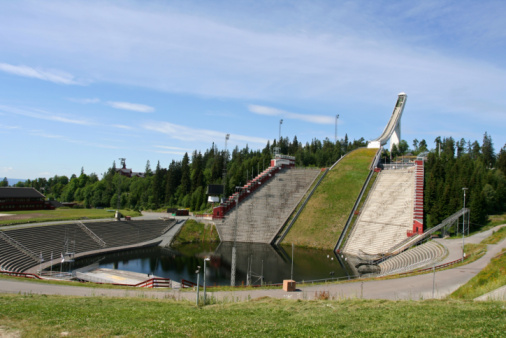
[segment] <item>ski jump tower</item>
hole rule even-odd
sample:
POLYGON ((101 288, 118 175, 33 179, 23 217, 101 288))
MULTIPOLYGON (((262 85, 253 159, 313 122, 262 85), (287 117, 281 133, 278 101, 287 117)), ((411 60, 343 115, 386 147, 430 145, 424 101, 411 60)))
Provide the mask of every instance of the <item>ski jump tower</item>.
POLYGON ((398 146, 401 139, 401 119, 407 97, 406 93, 402 92, 403 93, 398 94, 398 98, 391 117, 381 136, 373 140, 369 141, 368 148, 379 148, 383 146, 390 140, 390 152, 394 144, 398 146))

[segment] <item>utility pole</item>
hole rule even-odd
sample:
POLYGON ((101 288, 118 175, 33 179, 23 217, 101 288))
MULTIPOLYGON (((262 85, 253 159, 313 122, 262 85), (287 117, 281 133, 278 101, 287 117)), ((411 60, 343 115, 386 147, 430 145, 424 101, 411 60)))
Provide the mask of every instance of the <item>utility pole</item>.
POLYGON ((223 170, 223 192, 222 203, 225 199, 226 195, 226 186, 227 166, 228 153, 227 148, 227 143, 230 137, 230 134, 226 134, 225 139, 225 144, 223 170))
MULTIPOLYGON (((200 266, 197 266, 196 275, 197 273, 197 287, 196 302, 197 308, 199 305, 199 284, 200 270, 200 266)), ((205 265, 205 262, 204 263, 205 265)))
POLYGON ((283 119, 281 119, 279 123, 279 142, 281 142, 281 126, 283 122, 283 119))
POLYGON ((125 166, 125 162, 126 158, 119 158, 121 165, 120 174, 118 180, 118 189, 117 208, 117 219, 118 221, 121 217, 120 215, 121 199, 121 187, 122 177, 122 173, 121 168, 122 170, 125 166))
POLYGON ((335 126, 335 144, 337 144, 337 138, 338 124, 339 114, 336 115, 335 126))
MULTIPOLYGON (((465 255, 464 248, 465 242, 464 244, 465 236, 465 212, 463 215, 462 236, 462 262, 464 261, 465 255)), ((464 195, 464 211, 465 211, 466 193, 467 187, 463 187, 465 188, 462 188, 464 195)))
POLYGON ((236 193, 237 191, 236 200, 236 212, 235 223, 233 229, 233 241, 232 254, 231 275, 231 286, 235 286, 236 274, 236 239, 237 235, 238 219, 238 213, 239 199, 242 189, 242 187, 236 187, 236 193))

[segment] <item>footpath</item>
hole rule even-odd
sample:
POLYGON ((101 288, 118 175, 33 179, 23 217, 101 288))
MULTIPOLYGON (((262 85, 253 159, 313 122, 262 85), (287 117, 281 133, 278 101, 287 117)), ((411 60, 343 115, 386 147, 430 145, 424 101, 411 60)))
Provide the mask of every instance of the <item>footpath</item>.
MULTIPOLYGON (((310 286, 306 285, 298 288, 296 292, 286 292, 281 289, 263 289, 224 291, 213 292, 211 287, 207 289, 207 296, 220 301, 245 301, 251 299, 263 297, 309 300, 319 298, 323 293, 331 299, 344 299, 355 298, 401 300, 418 300, 434 298, 440 299, 446 297, 466 283, 487 265, 493 257, 506 248, 506 239, 496 244, 490 244, 486 254, 475 262, 456 268, 426 274, 394 279, 360 281, 356 280, 345 283, 310 286)), ((36 294, 92 297, 100 296, 111 297, 134 297, 183 300, 196 301, 196 292, 189 290, 126 289, 114 289, 92 288, 77 286, 64 286, 31 282, 27 280, 20 280, 4 279, 0 278, 0 292, 7 293, 36 294)), ((449 258, 461 256, 462 250, 462 240, 457 239, 448 241, 449 258), (456 242, 460 241, 460 247, 456 242)), ((467 243, 479 243, 482 239, 487 237, 486 234, 480 233, 465 239, 467 243)), ((494 299, 506 299, 506 286, 495 291, 493 295, 494 299)))

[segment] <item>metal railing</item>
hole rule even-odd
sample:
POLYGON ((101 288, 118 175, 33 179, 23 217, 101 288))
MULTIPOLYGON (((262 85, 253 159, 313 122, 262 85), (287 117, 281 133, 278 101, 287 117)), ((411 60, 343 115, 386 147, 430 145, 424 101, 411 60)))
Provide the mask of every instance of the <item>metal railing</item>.
POLYGON ((9 236, 3 231, 0 230, 0 237, 9 243, 28 256, 38 263, 41 261, 41 257, 38 256, 29 249, 17 241, 13 238, 9 236))
POLYGON ((98 244, 103 248, 104 248, 108 245, 103 240, 90 229, 84 225, 85 224, 79 221, 75 223, 85 232, 98 244))

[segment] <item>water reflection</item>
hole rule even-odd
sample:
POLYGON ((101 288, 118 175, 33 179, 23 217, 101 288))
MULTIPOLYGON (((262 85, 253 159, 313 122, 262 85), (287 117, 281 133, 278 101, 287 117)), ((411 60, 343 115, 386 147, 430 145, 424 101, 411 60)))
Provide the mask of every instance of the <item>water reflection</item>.
MULTIPOLYGON (((113 253, 99 257, 88 258, 77 261, 74 267, 78 268, 94 263, 103 268, 117 269, 143 273, 172 279, 178 281, 183 279, 196 282, 196 271, 198 266, 203 267, 205 257, 210 257, 207 267, 206 274, 207 285, 230 285, 232 257, 232 242, 224 242, 219 244, 187 244, 172 248, 153 247, 113 253)), ((236 243, 237 254, 236 261, 236 285, 248 285, 248 275, 252 284, 256 285, 261 284, 263 275, 263 283, 281 283, 285 279, 289 279, 291 272, 291 246, 283 247, 272 246, 268 244, 250 243, 236 243)), ((350 276, 348 265, 331 251, 295 247, 294 253, 294 271, 293 276, 296 281, 324 279, 350 276)))

